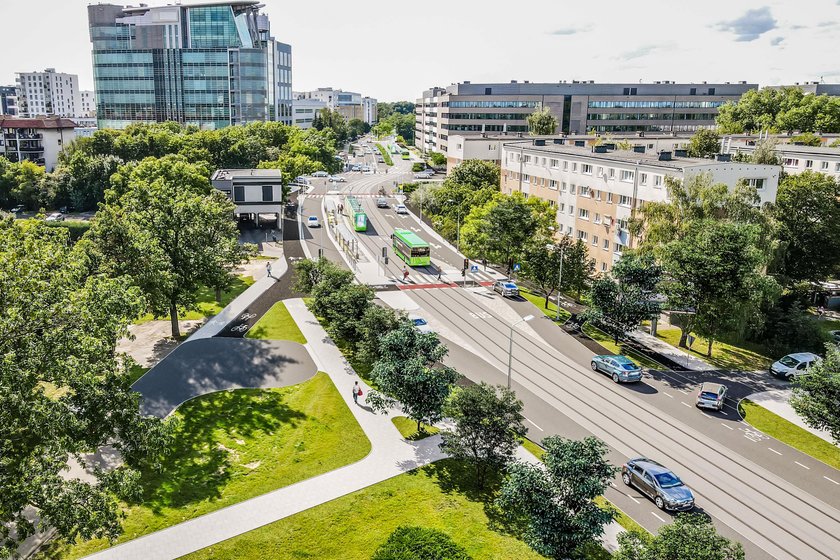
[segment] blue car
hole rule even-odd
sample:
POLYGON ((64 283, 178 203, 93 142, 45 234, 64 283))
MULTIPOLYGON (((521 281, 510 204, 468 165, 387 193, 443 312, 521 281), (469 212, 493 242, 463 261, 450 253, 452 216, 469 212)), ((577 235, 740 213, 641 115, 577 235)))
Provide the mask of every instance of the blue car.
POLYGON ((639 382, 642 378, 642 372, 641 367, 625 356, 621 355, 597 355, 592 358, 591 367, 593 371, 605 373, 610 376, 615 383, 624 382, 639 382))

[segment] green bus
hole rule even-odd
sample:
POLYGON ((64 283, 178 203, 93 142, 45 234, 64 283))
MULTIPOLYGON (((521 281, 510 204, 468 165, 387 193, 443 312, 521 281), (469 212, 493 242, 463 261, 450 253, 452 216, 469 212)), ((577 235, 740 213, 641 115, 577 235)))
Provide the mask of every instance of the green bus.
POLYGON ((408 150, 402 150, 401 153, 401 159, 406 160, 410 159, 410 154, 408 150))
POLYGON ((348 213, 352 220, 355 231, 367 231, 367 216, 358 199, 352 196, 347 196, 345 200, 348 213))
POLYGON ((430 248, 428 243, 424 241, 416 234, 408 230, 400 229, 395 229, 392 238, 392 247, 396 255, 411 266, 427 266, 431 264, 430 253, 430 248))

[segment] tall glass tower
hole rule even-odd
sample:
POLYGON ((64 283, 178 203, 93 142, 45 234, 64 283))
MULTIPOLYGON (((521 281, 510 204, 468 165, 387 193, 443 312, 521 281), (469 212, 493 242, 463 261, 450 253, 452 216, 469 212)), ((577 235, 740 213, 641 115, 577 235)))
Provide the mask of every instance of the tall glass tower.
POLYGON ((134 122, 157 122, 170 120, 212 129, 255 121, 279 121, 292 124, 291 46, 277 41, 271 36, 268 17, 258 12, 264 6, 256 0, 229 0, 195 4, 152 7, 142 4, 138 7, 101 4, 87 6, 92 48, 98 128, 122 128, 134 122))

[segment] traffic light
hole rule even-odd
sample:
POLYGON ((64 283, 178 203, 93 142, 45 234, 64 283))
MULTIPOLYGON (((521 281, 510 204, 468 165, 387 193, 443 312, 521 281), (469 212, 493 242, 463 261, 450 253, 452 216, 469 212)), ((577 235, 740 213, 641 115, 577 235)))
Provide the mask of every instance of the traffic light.
POLYGON ((469 259, 465 258, 464 261, 463 266, 463 270, 467 270, 469 267, 469 259))

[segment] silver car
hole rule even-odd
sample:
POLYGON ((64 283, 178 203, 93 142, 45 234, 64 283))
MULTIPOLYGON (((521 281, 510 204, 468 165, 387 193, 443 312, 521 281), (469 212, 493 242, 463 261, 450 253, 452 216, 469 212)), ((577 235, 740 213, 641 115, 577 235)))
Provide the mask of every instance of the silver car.
POLYGON ((697 397, 696 404, 697 408, 706 408, 721 411, 724 406, 727 388, 724 384, 705 382, 701 384, 697 397))
POLYGON ((687 511, 694 508, 694 497, 692 491, 673 473, 668 469, 655 461, 644 458, 637 458, 628 461, 622 467, 622 480, 626 485, 635 487, 642 493, 652 499, 658 508, 664 510, 687 511))
POLYGON ((496 281, 493 286, 493 290, 498 293, 505 297, 510 297, 519 296, 519 289, 517 285, 513 282, 509 281, 496 281))

